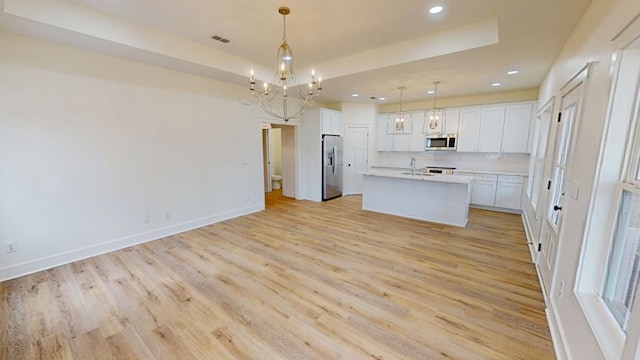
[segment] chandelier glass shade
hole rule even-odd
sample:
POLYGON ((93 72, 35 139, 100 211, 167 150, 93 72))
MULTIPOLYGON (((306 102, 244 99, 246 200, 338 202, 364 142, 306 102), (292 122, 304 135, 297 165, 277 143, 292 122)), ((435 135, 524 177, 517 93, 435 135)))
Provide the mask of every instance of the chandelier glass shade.
POLYGON ((399 87, 400 93, 400 102, 398 111, 394 113, 390 113, 387 122, 387 134, 400 135, 410 135, 412 132, 412 116, 411 112, 407 112, 402 110, 402 106, 403 94, 404 87, 399 87))
POLYGON ((277 66, 273 80, 269 83, 265 81, 261 89, 256 89, 256 83, 252 69, 250 76, 250 88, 252 93, 258 100, 260 107, 268 114, 273 117, 281 119, 286 122, 290 119, 298 117, 303 114, 306 109, 313 105, 314 99, 322 89, 320 76, 316 82, 314 70, 311 73, 311 81, 307 86, 299 85, 294 71, 293 60, 294 59, 292 49, 287 43, 286 28, 286 17, 290 12, 289 7, 281 7, 277 10, 283 17, 283 32, 282 43, 278 49, 276 62, 277 66), (295 106, 290 109, 288 100, 290 95, 296 96, 300 100, 294 102, 295 106), (272 102, 277 98, 282 100, 282 109, 274 109, 272 102))
POLYGON ((437 89, 439 82, 434 82, 435 87, 434 94, 434 103, 433 107, 425 112, 425 116, 423 124, 423 133, 442 132, 442 126, 445 120, 445 108, 438 108, 436 103, 437 99, 437 89))

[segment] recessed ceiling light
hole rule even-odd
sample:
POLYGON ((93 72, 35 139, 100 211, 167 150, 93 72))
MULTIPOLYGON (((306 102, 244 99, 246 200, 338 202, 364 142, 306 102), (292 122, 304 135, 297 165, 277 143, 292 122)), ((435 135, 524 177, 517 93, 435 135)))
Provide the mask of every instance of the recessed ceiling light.
POLYGON ((380 97, 379 100, 382 101, 386 99, 385 97, 380 97))
POLYGON ((427 94, 435 94, 435 90, 429 90, 428 89, 427 94))
POLYGON ((500 82, 495 82, 490 85, 493 87, 497 87, 502 85, 502 83, 500 82))
POLYGON ((516 69, 512 70, 511 70, 506 73, 509 75, 514 75, 519 73, 519 70, 514 70, 516 69))
POLYGON ((354 93, 350 96, 354 97, 358 97, 360 95, 358 93, 354 93))
POLYGON ((430 7, 429 13, 433 15, 433 14, 437 14, 443 11, 443 6, 435 6, 431 8, 430 7))

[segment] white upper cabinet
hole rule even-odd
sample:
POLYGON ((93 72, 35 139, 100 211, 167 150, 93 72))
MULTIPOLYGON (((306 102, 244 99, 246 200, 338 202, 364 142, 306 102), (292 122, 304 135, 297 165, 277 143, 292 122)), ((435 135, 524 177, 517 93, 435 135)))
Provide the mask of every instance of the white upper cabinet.
POLYGON ((506 110, 503 133, 502 134, 502 147, 501 152, 510 153, 525 153, 529 152, 528 146, 530 127, 533 111, 533 104, 527 104, 507 105, 506 110))
MULTIPOLYGON (((453 134, 458 133, 459 125, 460 113, 460 109, 445 109, 445 118, 440 120, 436 122, 431 122, 427 119, 421 123, 421 128, 425 134, 453 134)), ((421 114, 422 118, 426 117, 427 112, 425 111, 421 114)))
POLYGON ((421 132, 428 134, 440 134, 444 132, 445 125, 444 124, 445 120, 442 119, 431 121, 427 119, 427 115, 428 111, 426 110, 422 112, 421 132))
POLYGON ((378 116, 377 129, 377 151, 393 151, 393 135, 388 134, 387 126, 388 126, 388 114, 381 114, 378 116))
POLYGON ((430 134, 458 134, 457 141, 457 152, 513 153, 527 153, 533 108, 533 102, 522 103, 498 104, 446 109, 445 119, 431 126, 425 122, 425 110, 412 111, 407 117, 404 130, 399 132, 394 129, 394 122, 389 120, 394 114, 384 113, 379 115, 378 124, 378 151, 425 151, 425 137, 430 134))
POLYGON ((384 113, 386 114, 380 114, 378 118, 377 131, 377 151, 411 151, 410 145, 411 135, 409 135, 409 129, 411 129, 413 120, 409 121, 411 118, 405 119, 407 123, 403 131, 397 131, 394 127, 393 114, 389 117, 390 114, 384 113))
POLYGON ((505 113, 505 106, 493 106, 491 107, 483 107, 481 113, 478 142, 477 147, 478 152, 501 152, 502 135, 505 113))
POLYGON ((458 109, 445 109, 445 121, 443 133, 448 134, 454 134, 459 132, 460 110, 458 109))
POLYGON ((322 109, 322 134, 333 135, 342 135, 342 124, 341 113, 339 112, 326 109, 322 109))
POLYGON ((500 104, 460 109, 460 122, 459 126, 457 152, 515 153, 528 153, 528 141, 533 108, 533 103, 520 103, 518 104, 500 104))
POLYGON ((377 151, 425 151, 425 136, 422 132, 423 119, 424 111, 414 111, 412 112, 407 112, 405 120, 405 127, 401 130, 395 130, 394 113, 383 113, 378 115, 377 130, 377 151))
POLYGON ((416 152, 421 151, 425 151, 426 142, 425 141, 426 134, 423 133, 424 123, 424 119, 425 111, 412 111, 413 132, 410 136, 410 142, 409 146, 411 151, 416 152))
POLYGON ((481 111, 480 108, 465 108, 467 109, 460 109, 457 151, 460 152, 473 152, 477 151, 477 147, 480 125, 480 115, 481 111))

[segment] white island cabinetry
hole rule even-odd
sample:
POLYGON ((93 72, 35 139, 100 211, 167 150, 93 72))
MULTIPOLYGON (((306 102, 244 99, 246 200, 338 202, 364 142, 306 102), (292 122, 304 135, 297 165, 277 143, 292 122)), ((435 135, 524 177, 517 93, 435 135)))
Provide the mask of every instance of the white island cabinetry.
POLYGON ((451 175, 414 175, 397 172, 375 172, 364 173, 362 205, 362 209, 383 213, 439 223, 464 227, 467 223, 472 177, 451 175))

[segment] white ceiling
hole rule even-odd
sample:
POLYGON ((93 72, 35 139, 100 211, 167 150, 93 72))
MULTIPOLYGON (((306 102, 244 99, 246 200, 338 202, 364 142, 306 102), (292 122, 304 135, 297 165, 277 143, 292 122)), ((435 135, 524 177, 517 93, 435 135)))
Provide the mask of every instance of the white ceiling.
POLYGON ((276 52, 282 37, 282 16, 277 13, 278 6, 289 6, 292 12, 287 18, 287 38, 295 56, 296 71, 299 76, 313 68, 323 79, 323 92, 318 101, 323 103, 344 102, 372 102, 369 97, 387 97, 386 102, 398 102, 398 86, 404 86, 404 101, 433 98, 426 93, 434 81, 440 81, 438 97, 445 97, 537 88, 562 46, 588 6, 591 0, 334 0, 181 0, 1 0, 0 29, 38 37, 244 85, 250 69, 255 69, 257 79, 270 79, 276 66, 276 52), (446 8, 438 15, 428 15, 428 9, 437 4, 446 8), (212 40, 214 34, 230 40, 228 45, 212 40), (521 74, 510 76, 505 73, 511 69, 519 69, 521 74), (489 86, 498 80, 504 84, 496 88, 489 86), (356 99, 350 95, 354 92, 361 94, 356 99))

